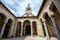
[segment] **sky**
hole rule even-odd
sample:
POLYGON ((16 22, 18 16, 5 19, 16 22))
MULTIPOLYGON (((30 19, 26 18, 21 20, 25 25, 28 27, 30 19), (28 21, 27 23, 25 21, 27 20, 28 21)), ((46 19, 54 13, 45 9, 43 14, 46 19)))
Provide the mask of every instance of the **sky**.
POLYGON ((4 4, 16 17, 20 17, 25 13, 27 5, 28 5, 28 2, 30 4, 32 11, 32 15, 33 13, 36 17, 38 13, 40 8, 41 8, 41 7, 43 0, 0 0, 3 2, 1 3, 5 3, 4 4))

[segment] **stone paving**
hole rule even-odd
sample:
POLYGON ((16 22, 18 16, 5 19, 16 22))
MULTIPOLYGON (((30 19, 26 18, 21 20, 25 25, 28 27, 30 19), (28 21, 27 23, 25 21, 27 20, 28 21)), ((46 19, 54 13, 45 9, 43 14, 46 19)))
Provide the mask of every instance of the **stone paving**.
MULTIPOLYGON (((1 40, 47 40, 47 37, 41 37, 35 36, 37 37, 26 36, 28 37, 18 37, 14 38, 4 39, 0 39, 1 40)), ((54 37, 51 37, 50 40, 58 40, 54 37)))

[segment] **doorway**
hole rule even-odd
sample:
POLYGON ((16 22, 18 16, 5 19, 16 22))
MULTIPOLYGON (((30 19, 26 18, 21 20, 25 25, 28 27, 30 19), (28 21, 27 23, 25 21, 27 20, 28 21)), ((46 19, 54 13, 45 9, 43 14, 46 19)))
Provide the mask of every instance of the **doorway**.
POLYGON ((10 18, 6 24, 4 31, 2 38, 7 38, 8 36, 9 31, 12 21, 11 22, 10 18))
POLYGON ((31 29, 30 25, 27 25, 26 28, 26 35, 31 35, 31 29))

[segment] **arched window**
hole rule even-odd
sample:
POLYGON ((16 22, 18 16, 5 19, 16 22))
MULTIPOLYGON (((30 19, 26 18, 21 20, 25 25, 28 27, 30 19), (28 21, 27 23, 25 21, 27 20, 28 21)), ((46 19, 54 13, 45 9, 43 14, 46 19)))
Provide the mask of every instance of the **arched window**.
POLYGON ((33 35, 37 35, 37 26, 35 21, 32 22, 33 31, 33 35))
POLYGON ((17 25, 16 36, 16 37, 20 37, 21 35, 20 36, 21 32, 21 22, 18 22, 17 25))
POLYGON ((7 38, 8 36, 9 30, 11 26, 12 22, 12 21, 13 20, 9 19, 6 24, 4 31, 2 38, 7 38))
POLYGON ((4 21, 5 23, 6 16, 4 14, 0 13, 0 34, 3 27, 4 21))
POLYGON ((24 29, 23 33, 25 34, 22 35, 31 35, 31 27, 30 22, 31 21, 28 20, 24 21, 23 26, 23 31, 24 29))
POLYGON ((49 8, 53 13, 54 11, 54 16, 55 20, 58 25, 58 28, 60 32, 60 14, 58 10, 57 9, 57 8, 53 2, 52 2, 49 8))
POLYGON ((48 13, 45 13, 44 17, 45 17, 47 28, 48 32, 50 37, 56 36, 55 30, 50 17, 49 18, 48 13))

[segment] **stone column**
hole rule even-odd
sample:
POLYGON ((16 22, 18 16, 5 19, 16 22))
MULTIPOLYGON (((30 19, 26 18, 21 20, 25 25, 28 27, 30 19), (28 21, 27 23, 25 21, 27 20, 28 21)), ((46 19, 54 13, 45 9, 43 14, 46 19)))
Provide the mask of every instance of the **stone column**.
POLYGON ((24 26, 24 37, 26 33, 26 26, 24 26))
POLYGON ((31 36, 33 36, 33 31, 32 28, 33 30, 32 25, 32 21, 31 23, 31 36))
POLYGON ((22 21, 21 30, 21 38, 23 35, 23 23, 22 21))
POLYGON ((60 34, 59 30, 58 25, 55 20, 54 17, 51 17, 51 19, 55 29, 58 40, 60 40, 60 34))
POLYGON ((0 38, 2 38, 4 31, 6 24, 8 20, 7 18, 3 26, 0 34, 0 38))
POLYGON ((48 32, 46 23, 45 22, 44 20, 43 23, 45 29, 46 35, 48 39, 49 40, 49 36, 48 32))

